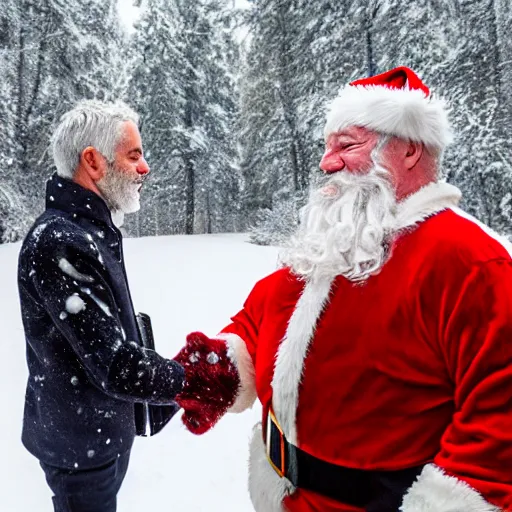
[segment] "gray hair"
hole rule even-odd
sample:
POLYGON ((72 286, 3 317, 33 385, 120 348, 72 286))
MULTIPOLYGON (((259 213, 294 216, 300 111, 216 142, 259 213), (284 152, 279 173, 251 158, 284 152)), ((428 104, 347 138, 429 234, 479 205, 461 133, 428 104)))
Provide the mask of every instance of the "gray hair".
POLYGON ((51 139, 51 145, 54 161, 59 175, 66 178, 72 178, 78 165, 81 153, 86 147, 91 146, 98 150, 111 164, 115 159, 115 150, 122 136, 122 126, 127 121, 131 121, 138 125, 139 119, 138 114, 122 101, 110 102, 105 102, 94 100, 82 100, 74 108, 63 115, 51 139))

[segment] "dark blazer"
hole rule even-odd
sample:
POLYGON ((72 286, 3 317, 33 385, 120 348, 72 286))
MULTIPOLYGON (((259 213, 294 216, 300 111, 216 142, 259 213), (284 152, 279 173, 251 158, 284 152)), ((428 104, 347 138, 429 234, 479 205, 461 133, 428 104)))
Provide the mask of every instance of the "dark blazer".
POLYGON ((27 449, 38 458, 48 464, 68 468, 88 468, 102 465, 130 449, 134 438, 134 403, 143 401, 157 405, 172 404, 174 396, 183 388, 184 369, 176 362, 162 357, 154 351, 142 348, 124 266, 121 234, 112 221, 108 207, 99 196, 71 181, 54 175, 47 184, 46 210, 37 220, 25 239, 19 256, 18 279, 22 316, 25 331, 29 377, 27 385, 22 440, 27 449))

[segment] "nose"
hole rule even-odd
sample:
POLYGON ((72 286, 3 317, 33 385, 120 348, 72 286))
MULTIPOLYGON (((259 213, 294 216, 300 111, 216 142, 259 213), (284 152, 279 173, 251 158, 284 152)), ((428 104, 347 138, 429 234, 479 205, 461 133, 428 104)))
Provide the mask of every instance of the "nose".
POLYGON ((345 163, 341 157, 338 153, 331 149, 327 149, 324 154, 319 165, 322 170, 327 173, 331 173, 341 171, 345 167, 345 163))
POLYGON ((148 164, 144 158, 141 158, 137 166, 136 170, 138 174, 142 176, 147 175, 150 171, 150 169, 148 164))

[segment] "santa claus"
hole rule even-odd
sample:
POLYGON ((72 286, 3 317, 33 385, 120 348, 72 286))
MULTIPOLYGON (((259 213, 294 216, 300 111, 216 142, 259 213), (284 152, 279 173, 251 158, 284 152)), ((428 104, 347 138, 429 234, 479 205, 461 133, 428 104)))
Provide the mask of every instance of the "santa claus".
POLYGON ((262 424, 255 429, 250 458, 250 493, 256 512, 357 512, 482 512, 512 510, 512 264, 509 243, 456 207, 461 195, 456 187, 439 180, 439 158, 451 137, 445 106, 410 69, 403 67, 347 85, 331 105, 325 129, 326 151, 319 166, 325 174, 302 213, 300 228, 282 256, 283 267, 258 282, 231 323, 212 339, 201 333, 191 333, 177 358, 186 368, 187 383, 179 401, 184 410, 183 420, 190 432, 207 432, 225 412, 245 410, 258 397, 263 407, 262 424))

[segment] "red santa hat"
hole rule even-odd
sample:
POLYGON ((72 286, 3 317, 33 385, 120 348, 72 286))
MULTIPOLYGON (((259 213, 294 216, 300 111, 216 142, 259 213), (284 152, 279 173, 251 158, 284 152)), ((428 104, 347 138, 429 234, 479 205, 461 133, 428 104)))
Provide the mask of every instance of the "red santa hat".
POLYGON ((365 127, 384 134, 394 135, 402 138, 420 142, 442 149, 453 140, 444 100, 432 97, 429 89, 413 71, 406 67, 398 67, 379 75, 354 81, 342 89, 338 96, 332 103, 328 112, 324 133, 325 138, 349 126, 365 127))

